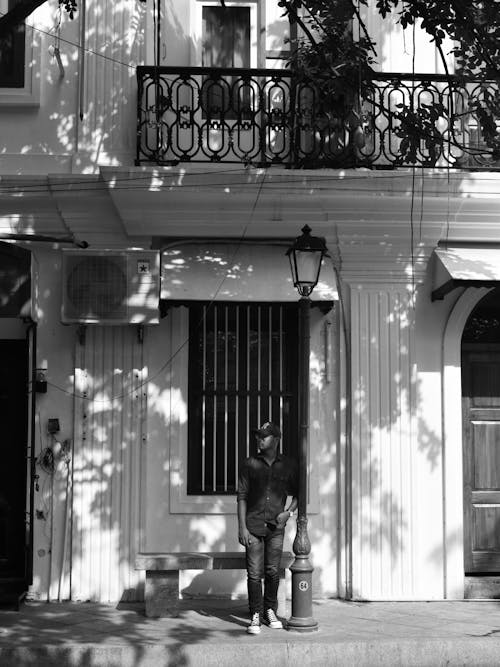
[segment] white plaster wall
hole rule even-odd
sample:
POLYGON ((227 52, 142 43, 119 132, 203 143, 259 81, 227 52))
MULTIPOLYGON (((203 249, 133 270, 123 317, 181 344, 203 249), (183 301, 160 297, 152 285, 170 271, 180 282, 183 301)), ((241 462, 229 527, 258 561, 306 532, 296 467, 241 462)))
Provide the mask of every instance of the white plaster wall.
MULTIPOLYGON (((74 345, 75 327, 62 325, 60 321, 61 286, 61 252, 49 246, 32 244, 31 249, 37 267, 38 279, 38 298, 37 367, 47 369, 48 390, 46 394, 36 394, 35 452, 37 457, 44 448, 53 444, 47 432, 48 418, 57 418, 60 422, 60 432, 55 439, 61 442, 68 438, 73 445, 73 391, 74 345)), ((34 519, 34 544, 33 563, 34 579, 30 595, 43 599, 69 598, 67 570, 65 576, 60 577, 64 535, 64 515, 66 502, 67 466, 58 458, 55 474, 51 476, 37 466, 39 490, 34 493, 34 511, 43 512, 44 518, 34 519)))
POLYGON ((454 290, 444 300, 432 302, 433 275, 431 262, 417 284, 416 300, 413 307, 410 286, 359 284, 351 287, 352 394, 352 563, 353 597, 357 599, 426 600, 464 597, 462 479, 462 430, 460 380, 460 340, 462 328, 472 307, 480 297, 477 290, 454 290), (448 333, 452 319, 462 323, 454 326, 453 340, 448 333), (455 347, 453 352, 446 348, 452 343, 455 347))
POLYGON ((83 338, 78 337, 78 325, 62 325, 60 319, 61 293, 61 251, 56 248, 36 246, 32 248, 38 270, 38 367, 47 368, 48 393, 36 395, 36 411, 35 452, 37 457, 45 447, 52 447, 56 453, 56 467, 52 475, 37 465, 38 487, 34 494, 34 508, 39 517, 34 519, 34 580, 29 593, 30 597, 50 601, 61 599, 113 601, 141 598, 139 573, 134 570, 134 556, 139 549, 141 459, 146 420, 145 370, 142 363, 143 347, 138 338, 136 326, 88 327, 83 338), (56 441, 70 440, 69 460, 57 455, 57 446, 47 433, 48 418, 59 418, 61 429, 56 441))
POLYGON ((443 491, 442 399, 441 393, 442 361, 441 345, 449 306, 430 302, 430 286, 428 281, 418 288, 415 308, 412 304, 411 289, 402 285, 362 285, 351 291, 352 362, 352 557, 353 597, 359 599, 442 599, 444 595, 445 553, 443 531, 444 520, 443 491))
MULTIPOLYGON (((164 4, 163 25, 161 38, 160 55, 160 64, 168 66, 187 66, 192 65, 191 56, 195 49, 191 36, 191 16, 193 9, 191 0, 165 0, 164 4)), ((153 54, 148 48, 148 64, 154 63, 153 54)))
POLYGON ((415 492, 415 560, 416 570, 415 577, 419 597, 428 598, 441 598, 444 594, 444 577, 445 557, 443 541, 443 527, 442 480, 443 473, 441 381, 442 353, 441 341, 445 324, 440 303, 431 303, 429 281, 419 289, 417 304, 416 335, 415 333, 417 370, 416 389, 416 452, 414 476, 415 492))
POLYGON ((410 294, 405 286, 360 285, 351 290, 352 390, 352 510, 353 597, 370 599, 411 598, 415 595, 416 578, 414 564, 415 526, 414 515, 415 507, 414 480, 416 452, 414 446, 415 367, 413 323, 410 294))
POLYGON ((266 40, 265 44, 266 52, 278 52, 284 50, 289 49, 289 45, 287 41, 290 37, 290 26, 287 18, 283 16, 284 12, 282 8, 278 6, 278 2, 274 0, 267 0, 264 4, 266 31, 266 40))

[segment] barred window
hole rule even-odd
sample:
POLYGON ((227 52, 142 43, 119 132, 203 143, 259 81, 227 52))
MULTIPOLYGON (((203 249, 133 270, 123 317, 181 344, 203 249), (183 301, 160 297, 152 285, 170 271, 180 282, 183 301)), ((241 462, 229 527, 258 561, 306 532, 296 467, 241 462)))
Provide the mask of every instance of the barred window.
POLYGON ((190 306, 189 323, 190 328, 188 418, 188 494, 235 494, 238 470, 242 460, 256 451, 251 430, 270 420, 280 425, 282 432, 281 446, 284 453, 295 456, 297 451, 298 430, 297 424, 298 313, 296 304, 218 304, 190 306))

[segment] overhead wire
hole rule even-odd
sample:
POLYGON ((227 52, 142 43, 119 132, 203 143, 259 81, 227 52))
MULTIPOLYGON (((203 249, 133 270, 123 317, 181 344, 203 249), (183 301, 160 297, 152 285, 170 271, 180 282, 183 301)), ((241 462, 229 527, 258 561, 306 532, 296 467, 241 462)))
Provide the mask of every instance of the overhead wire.
MULTIPOLYGON (((135 191, 144 189, 143 184, 121 186, 118 184, 141 181, 148 182, 155 181, 152 187, 152 191, 170 190, 193 190, 218 187, 226 188, 249 185, 248 180, 219 182, 221 181, 192 183, 157 183, 158 176, 150 173, 145 176, 114 178, 112 183, 103 180, 94 187, 89 187, 89 181, 84 180, 66 181, 56 184, 52 181, 44 183, 18 183, 1 186, 2 177, 0 175, 0 194, 15 194, 21 192, 36 193, 46 193, 68 192, 69 186, 74 192, 87 191, 135 191), (82 186, 81 188, 71 186, 82 186)), ((394 179, 402 179, 411 172, 400 171, 396 172, 392 171, 386 175, 371 176, 374 172, 370 170, 366 179, 359 175, 348 176, 342 175, 321 175, 315 173, 314 177, 315 183, 300 183, 298 178, 289 178, 266 182, 266 190, 272 191, 278 190, 284 185, 294 185, 295 190, 316 191, 329 190, 329 185, 333 183, 356 182, 376 182, 386 180, 394 182, 394 179)), ((186 173, 187 177, 206 176, 217 174, 236 174, 237 170, 226 170, 216 171, 210 170, 205 172, 186 173)), ((338 186, 337 190, 343 190, 351 192, 363 192, 374 194, 365 188, 348 187, 344 188, 338 186)), ((444 167, 433 170, 437 173, 442 173, 447 176, 450 170, 444 167)), ((482 189, 482 193, 494 195, 499 193, 497 188, 488 193, 482 189)), ((406 189, 402 186, 401 192, 406 194, 406 189)), ((463 189, 464 194, 473 193, 463 189)), ((306 173, 297 171, 301 175, 306 173)))

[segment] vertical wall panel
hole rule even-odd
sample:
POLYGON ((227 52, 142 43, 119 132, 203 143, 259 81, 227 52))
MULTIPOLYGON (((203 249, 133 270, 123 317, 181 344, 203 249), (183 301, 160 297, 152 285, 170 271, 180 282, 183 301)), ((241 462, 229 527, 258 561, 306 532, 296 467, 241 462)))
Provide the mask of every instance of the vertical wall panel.
POLYGON ((134 557, 139 547, 141 447, 144 435, 146 374, 143 362, 143 349, 135 327, 87 327, 84 338, 77 342, 75 377, 75 438, 73 504, 72 599, 110 601, 136 598, 139 576, 134 570, 134 557))
POLYGON ((413 341, 412 310, 408 295, 404 288, 375 289, 377 288, 353 289, 351 295, 352 357, 352 449, 353 565, 353 595, 360 598, 381 599, 409 598, 414 595, 413 532, 410 528, 413 524, 413 499, 414 443, 412 437, 412 423, 414 410, 413 341))
POLYGON ((92 153, 92 160, 96 160, 101 164, 111 164, 127 155, 133 154, 135 137, 136 94, 135 67, 141 63, 143 34, 138 29, 144 9, 142 5, 132 0, 124 0, 118 3, 107 0, 86 0, 86 27, 84 93, 81 108, 83 115, 80 137, 79 150, 92 153))

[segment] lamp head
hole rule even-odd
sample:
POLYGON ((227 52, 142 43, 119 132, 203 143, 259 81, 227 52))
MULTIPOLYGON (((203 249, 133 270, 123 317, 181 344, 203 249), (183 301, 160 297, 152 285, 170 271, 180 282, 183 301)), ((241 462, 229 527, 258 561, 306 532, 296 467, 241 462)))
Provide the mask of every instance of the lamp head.
POLYGON ((311 236, 311 228, 306 224, 302 229, 302 235, 296 238, 292 246, 288 249, 286 254, 289 258, 292 275, 293 284, 302 297, 308 298, 314 289, 318 282, 323 257, 327 255, 327 250, 326 243, 324 238, 311 236))

